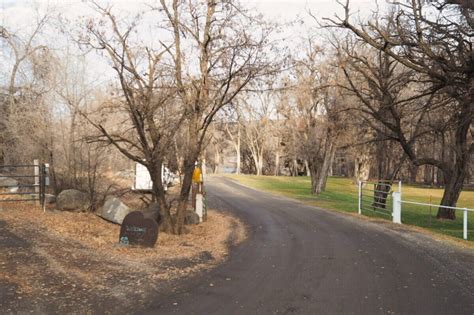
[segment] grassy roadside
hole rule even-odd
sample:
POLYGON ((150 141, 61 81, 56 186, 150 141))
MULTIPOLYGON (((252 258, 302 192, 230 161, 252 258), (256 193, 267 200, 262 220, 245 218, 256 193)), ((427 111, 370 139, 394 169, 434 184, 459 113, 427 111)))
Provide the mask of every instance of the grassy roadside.
MULTIPOLYGON (((347 178, 329 177, 326 189, 320 196, 313 196, 310 192, 310 177, 286 177, 242 175, 229 175, 228 177, 234 179, 243 184, 254 188, 296 199, 315 206, 327 209, 348 212, 357 212, 358 198, 358 187, 347 178)), ((437 207, 429 208, 429 207, 404 204, 402 210, 402 223, 412 225, 428 229, 434 232, 462 238, 463 220, 462 212, 458 211, 456 220, 436 220, 437 207)), ((429 203, 437 204, 441 199, 443 190, 435 188, 422 188, 403 184, 402 194, 404 200, 429 203)), ((458 202, 458 207, 474 208, 474 191, 463 191, 458 202)), ((470 212, 468 218, 468 240, 474 241, 474 213, 470 212)), ((378 217, 390 220, 392 216, 378 213, 364 206, 363 214, 372 217, 378 217)), ((364 192, 364 200, 368 201, 370 192, 364 192)), ((391 204, 391 198, 387 203, 391 204)))

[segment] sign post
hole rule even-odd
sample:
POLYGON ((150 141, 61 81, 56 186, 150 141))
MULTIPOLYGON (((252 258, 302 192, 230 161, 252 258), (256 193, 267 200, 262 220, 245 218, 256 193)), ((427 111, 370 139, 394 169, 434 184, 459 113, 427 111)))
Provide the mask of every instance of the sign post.
POLYGON ((193 182, 192 187, 192 196, 193 206, 196 212, 199 217, 199 221, 202 222, 206 216, 205 211, 204 200, 204 196, 203 175, 201 169, 197 166, 196 166, 193 174, 192 181, 193 182))

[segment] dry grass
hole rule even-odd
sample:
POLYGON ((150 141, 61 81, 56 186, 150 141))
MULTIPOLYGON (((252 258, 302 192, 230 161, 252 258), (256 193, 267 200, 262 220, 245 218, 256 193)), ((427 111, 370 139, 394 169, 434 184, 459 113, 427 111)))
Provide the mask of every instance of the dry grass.
MULTIPOLYGON (((22 205, 9 205, 7 210, 0 211, 0 219, 7 222, 9 229, 32 244, 31 251, 41 259, 47 267, 47 272, 38 270, 44 267, 32 263, 28 265, 29 270, 38 274, 59 274, 73 282, 89 288, 110 290, 111 274, 119 275, 128 282, 138 278, 151 280, 170 280, 179 278, 201 270, 211 268, 225 260, 230 246, 242 242, 246 236, 245 227, 237 218, 210 209, 207 221, 198 225, 188 226, 189 233, 181 236, 171 235, 160 232, 157 244, 152 248, 146 248, 118 245, 120 226, 108 222, 90 213, 77 213, 54 211, 43 211, 26 203, 22 205)), ((16 266, 15 272, 1 271, 0 280, 16 284, 20 290, 16 293, 37 292, 44 291, 42 284, 45 280, 30 278, 16 266)), ((11 264, 15 254, 6 252, 4 259, 0 259, 2 264, 11 264)), ((56 290, 54 285, 51 290, 56 290)))
POLYGON ((1 218, 15 228, 31 228, 37 226, 62 239, 79 242, 84 246, 96 250, 105 251, 109 254, 118 254, 134 260, 159 259, 177 259, 190 258, 203 251, 209 251, 218 262, 228 254, 228 246, 227 241, 232 230, 231 226, 237 226, 237 234, 236 243, 241 242, 245 237, 245 230, 241 223, 234 217, 210 210, 208 214, 208 220, 198 225, 188 226, 189 233, 181 236, 167 234, 162 232, 159 233, 158 242, 154 248, 127 247, 118 245, 120 226, 106 221, 91 213, 76 213, 61 211, 48 211, 44 212, 38 208, 27 204, 21 205, 16 204, 1 212, 1 218))

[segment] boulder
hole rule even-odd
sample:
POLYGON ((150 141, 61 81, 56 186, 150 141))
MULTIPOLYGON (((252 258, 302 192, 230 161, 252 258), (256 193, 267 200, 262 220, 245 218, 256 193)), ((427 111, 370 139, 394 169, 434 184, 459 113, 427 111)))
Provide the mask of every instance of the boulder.
POLYGON ((13 178, 7 177, 5 177, 0 174, 0 188, 5 188, 10 192, 17 192, 19 188, 19 182, 13 178))
MULTIPOLYGON (((199 224, 199 217, 195 211, 193 210, 187 209, 189 210, 186 210, 184 222, 185 225, 192 225, 199 224)), ((172 214, 171 217, 172 220, 175 224, 177 221, 177 216, 176 214, 172 214)))
POLYGON ((96 214, 105 219, 114 223, 121 224, 126 216, 133 211, 127 206, 119 199, 115 197, 110 197, 106 199, 106 200, 101 210, 96 214))
POLYGON ((145 218, 142 211, 133 211, 125 217, 121 226, 119 238, 119 243, 123 245, 137 245, 147 247, 153 247, 157 241, 158 233, 158 225, 155 219, 149 218, 145 218))
POLYGON ((151 203, 147 208, 140 210, 145 218, 149 218, 155 220, 158 224, 161 222, 160 207, 158 203, 151 203))
POLYGON ((187 210, 185 216, 185 225, 190 225, 199 224, 200 221, 199 218, 198 214, 193 210, 187 210))
POLYGON ((91 202, 87 194, 77 190, 71 189, 62 191, 57 197, 56 203, 58 210, 75 211, 85 211, 91 206, 91 202))
POLYGON ((52 194, 45 194, 45 200, 46 204, 52 204, 56 202, 56 196, 52 194))

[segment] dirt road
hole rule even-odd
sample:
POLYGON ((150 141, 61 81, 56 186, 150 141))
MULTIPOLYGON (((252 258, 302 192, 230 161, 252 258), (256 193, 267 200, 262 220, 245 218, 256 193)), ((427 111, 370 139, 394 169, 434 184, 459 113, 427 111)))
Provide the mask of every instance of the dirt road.
POLYGON ((375 223, 348 215, 318 209, 287 199, 249 189, 224 178, 213 178, 208 184, 208 199, 212 207, 225 209, 243 218, 249 225, 249 240, 235 249, 227 262, 210 272, 190 279, 180 286, 178 293, 160 295, 147 311, 151 314, 285 314, 289 313, 306 314, 474 314, 474 255, 472 250, 465 250, 402 226, 396 226, 390 223, 375 223))

